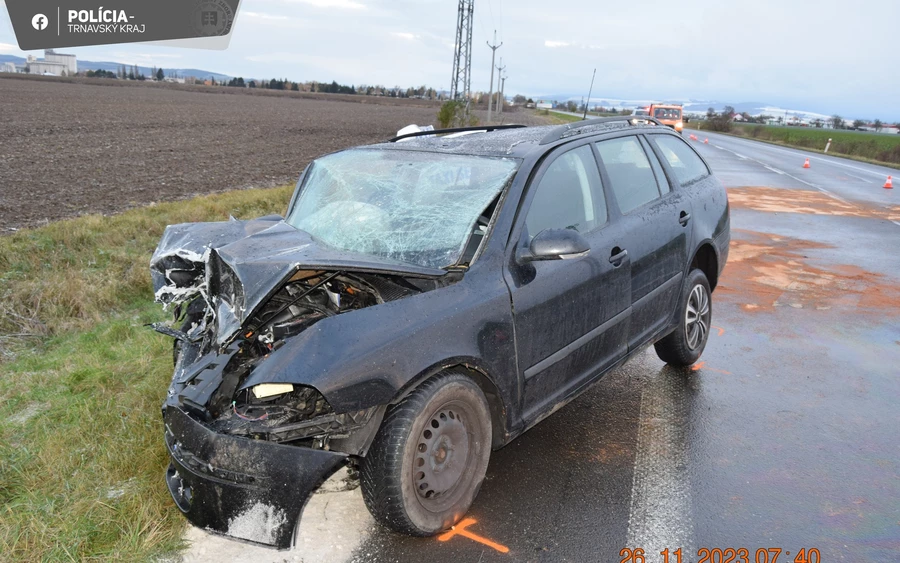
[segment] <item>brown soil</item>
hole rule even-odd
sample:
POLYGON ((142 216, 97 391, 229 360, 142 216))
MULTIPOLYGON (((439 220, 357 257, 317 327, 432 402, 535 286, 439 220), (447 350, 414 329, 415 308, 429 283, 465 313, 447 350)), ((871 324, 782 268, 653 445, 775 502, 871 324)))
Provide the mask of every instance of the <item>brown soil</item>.
POLYGON ((741 187, 728 189, 729 201, 732 207, 750 209, 764 212, 827 215, 859 217, 900 221, 900 206, 884 209, 875 209, 844 202, 817 191, 780 189, 768 187, 741 187))
POLYGON ((836 308, 852 308, 862 312, 868 311, 882 315, 900 316, 900 289, 889 284, 882 275, 848 265, 837 265, 824 269, 810 264, 805 251, 829 247, 820 243, 759 232, 732 229, 736 237, 732 241, 728 262, 717 289, 729 301, 737 303, 746 311, 772 310, 775 306, 821 310, 836 308))
MULTIPOLYGON (((359 96, 328 96, 324 99, 268 91, 256 95, 239 89, 192 87, 171 88, 124 82, 122 87, 109 87, 84 80, 0 79, 0 233, 86 213, 111 213, 135 206, 227 190, 294 183, 312 158, 347 147, 376 142, 392 137, 399 129, 411 123, 433 124, 437 111, 435 104, 418 100, 397 100, 359 96)), ((512 118, 517 122, 536 125, 541 119, 523 111, 512 118)))

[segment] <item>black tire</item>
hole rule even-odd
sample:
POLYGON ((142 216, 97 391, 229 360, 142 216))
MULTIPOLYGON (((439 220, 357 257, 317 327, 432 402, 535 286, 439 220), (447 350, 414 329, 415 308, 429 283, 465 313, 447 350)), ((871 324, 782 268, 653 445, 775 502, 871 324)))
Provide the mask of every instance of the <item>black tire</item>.
POLYGON ((416 536, 430 536, 450 528, 465 515, 479 491, 487 469, 491 448, 491 417, 486 399, 480 388, 469 378, 459 373, 442 372, 423 384, 389 411, 367 455, 362 461, 360 471, 361 488, 365 504, 377 521, 395 531, 416 536))
POLYGON ((711 290, 705 274, 698 268, 689 273, 678 307, 678 326, 672 333, 655 343, 655 349, 659 358, 671 366, 684 367, 692 365, 699 359, 707 343, 711 324, 712 310, 711 290))

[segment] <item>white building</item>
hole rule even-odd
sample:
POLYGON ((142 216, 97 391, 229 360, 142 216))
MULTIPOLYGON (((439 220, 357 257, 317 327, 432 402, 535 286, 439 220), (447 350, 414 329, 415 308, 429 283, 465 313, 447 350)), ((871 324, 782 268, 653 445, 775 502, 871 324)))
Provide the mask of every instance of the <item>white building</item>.
POLYGON ((77 60, 75 55, 58 54, 51 50, 45 50, 45 59, 37 59, 32 55, 27 55, 26 66, 30 74, 39 75, 70 76, 77 74, 77 60))
POLYGON ((70 54, 64 54, 56 53, 53 49, 45 50, 45 55, 44 60, 47 62, 64 64, 67 75, 72 76, 78 73, 77 56, 70 54))
POLYGON ((6 62, 1 64, 0 65, 0 72, 13 73, 18 72, 16 65, 12 62, 6 62))

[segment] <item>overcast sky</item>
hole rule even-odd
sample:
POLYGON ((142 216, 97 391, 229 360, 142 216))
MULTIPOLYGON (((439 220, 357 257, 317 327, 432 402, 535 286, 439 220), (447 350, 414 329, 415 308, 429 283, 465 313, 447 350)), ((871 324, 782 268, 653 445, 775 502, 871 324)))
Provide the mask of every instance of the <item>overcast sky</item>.
MULTIPOLYGON (((855 117, 900 120, 900 0, 634 0, 614 2, 584 1, 476 0, 473 42, 473 90, 488 90, 491 51, 486 45, 495 28, 504 45, 496 53, 507 67, 506 94, 587 94, 593 67, 598 68, 594 94, 621 99, 689 99, 731 102, 763 102, 784 107, 855 117)), ((87 60, 107 60, 151 66, 197 68, 234 75, 386 85, 449 87, 458 3, 454 0, 242 0, 231 46, 223 52, 134 45, 65 49, 87 60)), ((0 29, 0 54, 21 55, 4 9, 0 29)))

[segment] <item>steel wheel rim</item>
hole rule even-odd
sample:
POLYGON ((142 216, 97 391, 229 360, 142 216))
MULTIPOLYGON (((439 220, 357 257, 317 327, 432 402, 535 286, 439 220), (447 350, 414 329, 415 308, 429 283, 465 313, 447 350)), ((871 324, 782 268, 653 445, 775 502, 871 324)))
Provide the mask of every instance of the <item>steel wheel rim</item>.
POLYGON ((691 291, 688 300, 685 315, 685 331, 688 348, 695 350, 704 342, 709 331, 710 319, 710 302, 708 293, 703 285, 697 284, 691 291))
POLYGON ((465 408, 458 404, 449 404, 439 408, 428 420, 419 435, 412 467, 414 487, 420 503, 426 508, 433 511, 440 511, 456 502, 456 498, 472 453, 472 443, 465 421, 465 408))

